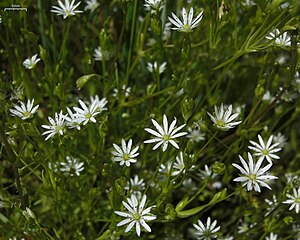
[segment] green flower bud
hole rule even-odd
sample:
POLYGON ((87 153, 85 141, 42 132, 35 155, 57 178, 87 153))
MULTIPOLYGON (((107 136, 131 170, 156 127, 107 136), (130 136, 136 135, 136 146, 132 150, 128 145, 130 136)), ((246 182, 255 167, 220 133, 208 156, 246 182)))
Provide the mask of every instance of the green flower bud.
POLYGON ((217 174, 222 175, 224 172, 226 168, 225 164, 222 163, 217 161, 218 162, 215 162, 212 166, 212 170, 214 174, 217 174))
POLYGON ((194 100, 195 99, 189 98, 188 97, 184 99, 182 106, 182 110, 181 110, 183 118, 186 120, 184 121, 188 121, 188 119, 192 116, 195 103, 194 100))

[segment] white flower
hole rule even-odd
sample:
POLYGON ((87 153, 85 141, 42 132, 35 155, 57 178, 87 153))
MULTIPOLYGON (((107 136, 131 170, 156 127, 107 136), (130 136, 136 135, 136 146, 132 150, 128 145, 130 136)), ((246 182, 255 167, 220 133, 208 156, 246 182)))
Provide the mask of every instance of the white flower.
POLYGON ((20 106, 16 105, 14 105, 14 109, 9 109, 9 112, 10 110, 12 116, 16 116, 21 118, 23 120, 30 118, 37 110, 39 106, 40 105, 35 105, 37 106, 33 107, 34 100, 33 98, 31 102, 28 98, 27 104, 26 105, 22 102, 20 102, 20 106))
POLYGON ((190 32, 196 27, 197 27, 202 19, 203 15, 203 11, 200 12, 194 20, 193 18, 194 12, 193 7, 191 7, 188 16, 185 8, 182 9, 182 21, 173 13, 172 12, 172 17, 174 18, 168 17, 169 21, 176 26, 171 29, 176 30, 177 30, 181 32, 190 32))
POLYGON ((113 160, 119 162, 121 166, 125 164, 128 168, 130 165, 130 163, 135 163, 137 162, 136 158, 139 154, 138 152, 139 146, 136 147, 131 150, 132 146, 132 139, 129 140, 127 146, 124 139, 123 138, 121 142, 122 148, 117 145, 114 143, 113 142, 113 146, 115 150, 111 152, 113 156, 113 160))
POLYGON ((99 4, 100 5, 97 1, 98 0, 86 0, 86 4, 87 4, 84 9, 85 11, 87 10, 91 10, 89 11, 94 12, 95 9, 98 8, 99 4))
POLYGON ((178 127, 175 127, 177 121, 175 117, 173 121, 169 127, 168 122, 166 115, 164 113, 163 118, 163 127, 157 123, 154 119, 151 119, 153 124, 157 130, 158 131, 155 131, 149 128, 145 128, 145 132, 146 131, 155 136, 155 138, 148 140, 144 141, 144 143, 156 143, 153 148, 153 150, 155 150, 160 146, 162 145, 162 151, 166 151, 168 144, 169 143, 175 147, 175 148, 179 149, 179 145, 174 141, 174 139, 185 135, 188 133, 186 132, 177 133, 187 124, 184 124, 178 127))
POLYGON ((175 169, 175 171, 173 170, 171 175, 174 176, 175 176, 181 173, 185 173, 186 171, 186 170, 183 157, 183 152, 180 152, 179 156, 176 156, 175 160, 176 160, 173 166, 173 169, 175 169))
POLYGON ((299 71, 297 71, 294 76, 294 81, 292 83, 293 87, 294 85, 294 90, 298 92, 299 94, 300 92, 300 76, 299 71))
POLYGON ((147 221, 151 221, 156 219, 156 216, 150 213, 151 209, 151 208, 155 207, 155 205, 144 209, 147 197, 144 195, 139 203, 135 195, 131 195, 131 197, 127 199, 127 203, 123 201, 121 202, 128 211, 128 212, 115 211, 116 214, 122 217, 123 217, 127 218, 117 224, 117 226, 122 226, 128 224, 128 225, 125 230, 125 233, 131 230, 134 225, 135 225, 136 231, 137 236, 140 236, 141 232, 141 225, 147 232, 151 232, 151 228, 149 226, 146 222, 147 221))
POLYGON ((270 235, 265 238, 265 240, 277 240, 278 235, 271 232, 270 235))
POLYGON ((61 171, 68 175, 73 176, 75 175, 78 176, 80 175, 80 171, 81 173, 84 169, 83 164, 84 166, 84 163, 79 161, 78 159, 67 156, 66 158, 66 162, 62 162, 59 164, 63 167, 60 168, 60 172, 61 171))
POLYGON ((58 113, 55 113, 55 118, 53 119, 50 117, 48 117, 48 119, 50 123, 50 125, 42 125, 43 128, 48 129, 41 135, 48 135, 45 140, 47 140, 52 137, 56 135, 57 134, 63 135, 64 134, 65 126, 65 115, 62 114, 62 111, 60 111, 58 115, 58 113))
POLYGON ((167 40, 170 38, 171 34, 171 28, 172 24, 170 22, 166 22, 164 26, 162 37, 162 40, 166 41, 167 40))
POLYGON ((30 58, 26 59, 23 63, 23 66, 28 69, 30 69, 34 68, 37 63, 42 59, 38 58, 37 59, 37 54, 36 54, 30 58))
POLYGON ((162 7, 162 1, 160 0, 145 0, 145 2, 144 6, 147 11, 152 10, 151 12, 154 13, 154 12, 158 12, 162 9, 163 5, 162 7))
POLYGON ((166 164, 165 166, 165 164, 161 164, 159 168, 159 172, 166 175, 170 173, 172 168, 172 162, 170 161, 169 160, 166 164))
POLYGON ((230 128, 234 128, 234 127, 242 122, 243 121, 238 121, 234 122, 232 121, 240 115, 237 113, 232 114, 232 105, 229 105, 228 109, 225 112, 224 109, 223 103, 222 103, 219 110, 217 106, 214 106, 214 111, 215 109, 214 115, 216 116, 214 116, 208 112, 207 113, 210 117, 214 124, 217 128, 223 131, 226 131, 230 129, 230 128))
POLYGON ((213 173, 212 169, 205 164, 205 167, 204 165, 205 170, 201 170, 200 168, 199 173, 200 177, 205 180, 211 180, 215 178, 216 176, 217 178, 217 174, 213 173))
POLYGON ((285 201, 282 202, 285 204, 291 204, 290 208, 288 209, 291 210, 295 208, 296 213, 298 214, 300 209, 300 188, 299 186, 298 190, 295 188, 293 188, 293 194, 295 195, 287 194, 286 195, 287 198, 290 198, 285 201))
POLYGON ((97 108, 98 109, 96 110, 101 112, 107 110, 106 105, 108 102, 106 98, 103 98, 100 100, 98 95, 93 96, 95 97, 91 96, 90 99, 91 105, 96 104, 97 108))
POLYGON ((286 181, 287 179, 287 184, 292 183, 294 181, 299 181, 300 183, 300 177, 299 176, 294 174, 295 173, 285 173, 286 181))
POLYGON ((254 224, 249 225, 248 223, 244 222, 242 222, 241 225, 240 225, 237 227, 239 235, 240 234, 245 233, 249 231, 249 230, 255 226, 254 224))
POLYGON ((269 40, 274 40, 275 38, 275 44, 277 45, 284 46, 282 47, 287 46, 291 46, 291 39, 287 34, 287 32, 285 32, 282 34, 279 33, 281 32, 277 29, 273 30, 275 31, 268 33, 270 34, 265 37, 269 40))
POLYGON ((109 59, 110 59, 111 55, 109 51, 105 50, 102 50, 100 46, 98 48, 94 49, 94 56, 93 54, 95 61, 100 61, 104 60, 105 61, 109 59))
POLYGON ((214 173, 213 172, 211 168, 206 165, 204 166, 205 170, 203 170, 199 169, 199 174, 202 179, 207 181, 207 182, 211 183, 212 188, 217 189, 221 188, 222 187, 222 183, 218 181, 216 181, 216 179, 218 175, 214 173))
POLYGON ((275 98, 273 96, 272 97, 270 92, 268 89, 263 96, 262 100, 266 101, 270 101, 270 102, 274 100, 275 98))
POLYGON ((124 189, 130 192, 130 194, 134 194, 138 199, 141 199, 142 193, 142 192, 145 188, 145 186, 144 179, 139 179, 137 175, 135 175, 134 178, 131 178, 130 181, 127 182, 127 184, 124 189))
POLYGON ((203 140, 205 140, 205 134, 201 132, 199 128, 197 127, 193 128, 189 127, 188 129, 188 133, 187 138, 188 138, 193 142, 199 142, 203 140))
POLYGON ((242 3, 242 5, 247 6, 253 6, 257 4, 252 0, 244 0, 242 3))
POLYGON ((287 140, 286 137, 281 133, 279 132, 275 135, 274 135, 273 139, 275 143, 279 143, 278 147, 283 147, 287 144, 287 140))
MULTIPOLYGON (((179 152, 181 153, 177 156, 176 155, 175 161, 173 165, 172 174, 170 175, 175 176, 181 173, 185 173, 186 171, 186 167, 184 161, 184 157, 183 152, 179 152)), ((191 170, 196 166, 192 165, 190 169, 191 170)), ((194 156, 192 155, 187 156, 190 158, 191 158, 194 156)))
POLYGON ((265 201, 268 205, 266 212, 264 216, 266 217, 268 215, 274 210, 277 208, 278 204, 277 198, 276 195, 273 194, 272 199, 273 200, 265 199, 265 201))
POLYGON ((265 182, 268 180, 273 179, 277 179, 277 177, 275 176, 269 175, 265 175, 265 174, 272 166, 272 164, 268 164, 268 165, 262 168, 261 167, 262 161, 263 163, 263 158, 259 158, 258 162, 254 163, 253 159, 250 153, 248 153, 248 164, 239 154, 239 158, 243 166, 243 167, 237 164, 233 163, 232 165, 239 170, 242 174, 242 176, 236 178, 232 181, 241 182, 243 182, 243 186, 247 186, 247 191, 249 191, 253 189, 253 187, 256 192, 261 192, 260 186, 265 187, 269 189, 271 189, 271 187, 265 182))
MULTIPOLYGON (((124 83, 122 86, 121 92, 125 93, 125 98, 126 98, 130 95, 131 89, 131 87, 126 87, 126 86, 124 83)), ((116 97, 117 97, 119 93, 118 94, 118 90, 119 89, 115 88, 112 90, 114 91, 113 96, 116 97)))
POLYGON ((82 11, 80 10, 75 10, 80 4, 82 2, 78 2, 78 3, 74 5, 75 1, 76 0, 72 0, 71 4, 69 0, 65 0, 65 2, 63 5, 62 1, 59 0, 58 2, 59 6, 52 6, 52 8, 51 12, 56 13, 58 15, 63 15, 64 20, 65 19, 70 16, 75 15, 77 13, 82 13, 82 11))
POLYGON ((59 164, 61 163, 58 162, 48 162, 48 168, 52 170, 53 172, 57 172, 59 168, 59 164))
POLYGON ((156 73, 157 71, 160 75, 162 73, 166 70, 166 66, 167 62, 163 62, 162 64, 158 65, 159 64, 155 61, 152 65, 152 63, 147 63, 147 69, 152 73, 156 73))
POLYGON ((94 123, 96 123, 96 121, 95 116, 99 114, 100 112, 98 105, 99 102, 97 100, 93 101, 89 107, 83 102, 84 101, 79 100, 79 104, 81 105, 82 109, 78 107, 73 107, 73 109, 77 112, 73 115, 78 119, 79 124, 83 122, 83 125, 85 125, 90 121, 94 123))
POLYGON ((189 193, 190 194, 192 192, 197 190, 198 188, 198 186, 193 182, 192 178, 186 178, 183 182, 182 184, 183 188, 184 191, 189 193))
POLYGON ((81 129, 80 124, 81 120, 80 122, 80 119, 76 116, 75 115, 67 106, 68 116, 65 116, 65 120, 67 121, 67 126, 70 128, 77 128, 75 129, 79 130, 81 129))
POLYGON ((267 161, 272 164, 272 159, 277 159, 281 158, 273 153, 280 152, 281 148, 276 148, 279 144, 279 142, 275 143, 272 145, 273 136, 272 134, 265 144, 265 142, 264 141, 261 136, 262 135, 258 135, 259 142, 260 144, 257 143, 253 141, 250 141, 250 143, 254 146, 248 146, 248 148, 256 152, 256 153, 252 154, 255 156, 261 156, 259 157, 263 159, 266 158, 267 161))
POLYGON ((196 229, 196 231, 194 233, 197 238, 197 239, 202 240, 200 239, 209 240, 213 238, 217 238, 217 234, 216 234, 220 229, 221 228, 220 226, 216 227, 217 223, 217 221, 216 220, 211 223, 211 218, 209 217, 208 216, 206 224, 204 225, 201 220, 198 220, 198 226, 197 224, 193 224, 193 225, 196 229))

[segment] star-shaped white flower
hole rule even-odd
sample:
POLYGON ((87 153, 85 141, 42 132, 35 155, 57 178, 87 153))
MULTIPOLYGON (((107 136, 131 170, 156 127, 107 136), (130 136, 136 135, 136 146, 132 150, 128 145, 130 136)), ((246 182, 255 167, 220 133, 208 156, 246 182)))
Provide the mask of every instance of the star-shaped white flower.
POLYGON ((79 123, 83 123, 83 125, 85 125, 90 121, 94 123, 96 123, 96 121, 95 116, 99 114, 101 112, 99 109, 98 105, 99 101, 93 101, 90 106, 88 106, 81 100, 79 100, 79 103, 82 108, 77 107, 73 107, 74 111, 76 111, 76 113, 74 113, 74 115, 78 120, 79 123))
POLYGON ((188 16, 185 8, 182 9, 182 20, 181 20, 173 13, 172 12, 172 17, 174 18, 168 17, 169 21, 176 26, 171 29, 176 30, 177 30, 181 32, 190 32, 196 27, 197 27, 202 19, 203 15, 203 11, 200 12, 195 19, 193 19, 194 13, 193 7, 191 7, 188 16))
POLYGON ((278 235, 271 232, 270 235, 265 238, 265 240, 277 240, 278 235))
POLYGON ((277 29, 273 30, 275 31, 268 33, 270 34, 266 36, 266 39, 271 40, 273 40, 274 41, 276 45, 283 46, 283 47, 286 46, 291 46, 291 39, 287 34, 287 32, 285 32, 282 34, 279 33, 281 32, 277 29))
POLYGON ((158 131, 155 131, 149 128, 145 128, 145 132, 146 131, 155 136, 155 138, 144 141, 144 143, 156 143, 153 148, 153 150, 155 150, 160 146, 162 145, 162 151, 166 151, 168 144, 169 143, 175 147, 175 148, 179 149, 179 146, 174 139, 183 136, 187 134, 187 132, 185 132, 177 133, 187 124, 184 124, 178 127, 175 127, 177 121, 175 117, 174 119, 170 125, 169 127, 168 122, 166 115, 164 113, 163 118, 163 126, 159 125, 156 120, 152 119, 151 119, 153 124, 157 130, 158 131))
POLYGON ((75 115, 67 106, 67 110, 68 114, 69 115, 65 116, 65 121, 66 119, 68 128, 76 128, 78 130, 82 129, 81 128, 80 124, 81 122, 80 118, 79 118, 76 116, 75 115))
POLYGON ((30 69, 34 68, 37 63, 42 59, 36 57, 39 55, 36 54, 30 58, 26 59, 23 63, 23 66, 28 69, 30 69))
POLYGON ((286 197, 290 198, 285 201, 282 202, 285 204, 291 204, 290 208, 288 209, 291 210, 295 208, 296 213, 298 214, 300 209, 300 188, 299 186, 298 190, 295 188, 293 188, 293 195, 289 194, 286 194, 286 197))
POLYGON ((232 181, 241 182, 243 183, 243 186, 247 186, 247 191, 251 191, 254 187, 255 192, 259 192, 261 191, 260 186, 265 187, 271 190, 271 188, 266 182, 267 180, 276 179, 277 179, 277 177, 272 175, 268 175, 264 174, 272 167, 272 164, 269 164, 262 168, 261 167, 263 160, 263 158, 259 158, 258 162, 256 163, 254 162, 252 157, 250 153, 248 153, 248 164, 239 154, 239 158, 241 162, 243 167, 237 164, 233 163, 232 165, 236 168, 241 172, 242 176, 236 178, 232 181))
POLYGON ((85 170, 84 169, 83 164, 84 166, 84 163, 79 161, 78 159, 67 156, 66 158, 66 162, 61 162, 60 165, 62 166, 59 170, 67 175, 74 176, 74 175, 79 176, 81 171, 85 170))
POLYGON ((86 10, 90 10, 91 12, 91 13, 95 11, 95 9, 99 7, 100 4, 96 1, 98 0, 86 0, 86 4, 87 4, 84 9, 86 12, 86 10))
MULTIPOLYGON (((129 97, 129 96, 131 92, 131 87, 126 87, 125 83, 124 85, 123 83, 120 93, 121 94, 125 95, 125 98, 129 97)), ((119 96, 119 92, 117 88, 115 88, 113 89, 114 93, 112 94, 114 97, 118 97, 119 96)))
POLYGON ((128 180, 127 183, 124 189, 130 192, 130 194, 134 194, 137 198, 137 199, 141 199, 143 190, 145 189, 145 185, 143 177, 141 180, 136 174, 133 179, 132 177, 129 182, 128 180))
POLYGON ((33 98, 31 102, 28 98, 28 100, 26 105, 22 102, 20 102, 20 106, 16 105, 14 105, 14 109, 9 109, 9 110, 11 113, 11 115, 19 117, 23 120, 30 118, 37 110, 39 106, 40 105, 35 105, 37 106, 33 107, 34 100, 33 98))
POLYGON ((93 54, 95 62, 96 61, 100 61, 104 60, 105 61, 109 60, 111 56, 110 52, 106 50, 102 50, 100 46, 94 49, 94 54, 93 54))
POLYGON ((139 146, 134 147, 136 148, 131 149, 132 147, 132 139, 129 140, 127 145, 124 139, 123 138, 121 142, 122 148, 117 145, 114 143, 113 142, 113 146, 115 150, 111 152, 113 156, 113 160, 119 162, 121 166, 125 164, 128 168, 129 167, 131 163, 135 163, 137 162, 136 158, 139 154, 138 152, 139 146))
POLYGON ((217 106, 214 106, 215 111, 214 114, 216 116, 214 116, 208 112, 207 113, 210 117, 214 124, 217 128, 223 131, 226 131, 230 129, 230 128, 234 128, 234 127, 242 122, 243 121, 239 121, 233 122, 234 118, 235 119, 240 115, 237 113, 232 114, 232 105, 229 105, 228 109, 225 112, 224 108, 223 103, 222 103, 219 110, 217 106))
POLYGON ((70 16, 75 15, 76 13, 80 13, 84 12, 80 10, 75 10, 80 4, 82 2, 79 2, 75 4, 75 0, 72 0, 71 4, 69 0, 65 0, 64 2, 65 2, 63 5, 62 1, 59 0, 58 2, 59 6, 52 6, 52 8, 51 12, 56 13, 58 15, 63 15, 64 20, 65 19, 70 16))
POLYGON ((262 135, 258 135, 259 143, 259 144, 253 141, 250 141, 250 143, 254 146, 248 146, 248 148, 254 151, 255 151, 254 156, 258 156, 263 159, 266 158, 267 161, 272 164, 272 159, 279 159, 281 158, 273 153, 280 152, 281 148, 277 148, 277 147, 280 143, 279 142, 275 143, 272 146, 273 135, 270 136, 266 143, 264 141, 261 136, 262 135))
POLYGON ((147 11, 152 10, 151 12, 153 13, 158 12, 163 8, 163 5, 162 0, 145 0, 145 2, 144 6, 147 11))
POLYGON ((220 229, 221 228, 220 226, 216 227, 217 223, 217 221, 216 220, 212 222, 210 217, 208 217, 207 220, 206 224, 204 225, 201 220, 198 220, 198 224, 193 224, 196 230, 194 233, 198 240, 199 239, 209 240, 213 238, 217 238, 217 234, 216 234, 220 229))
POLYGON ((138 201, 136 196, 131 194, 131 198, 127 198, 127 202, 122 201, 123 206, 129 211, 127 212, 115 211, 116 214, 122 217, 123 217, 127 218, 117 224, 117 226, 122 226, 128 224, 128 225, 125 230, 125 233, 131 230, 135 224, 136 232, 137 236, 140 236, 141 232, 141 225, 147 232, 151 232, 151 228, 150 227, 146 222, 147 221, 151 221, 156 219, 156 216, 150 213, 151 209, 151 208, 155 207, 155 205, 144 209, 147 197, 146 196, 146 195, 143 196, 140 202, 138 201))
POLYGON ((57 134, 63 135, 64 134, 65 126, 65 118, 66 116, 62 114, 62 111, 60 111, 58 115, 58 113, 55 113, 55 118, 53 119, 50 117, 48 117, 48 119, 50 123, 50 125, 42 125, 43 128, 48 129, 41 135, 48 135, 45 140, 47 140, 52 137, 56 135, 57 134))
POLYGON ((164 72, 166 70, 166 66, 167 62, 163 62, 162 64, 158 65, 159 64, 155 61, 153 64, 149 62, 148 64, 147 62, 147 67, 148 71, 156 73, 157 71, 160 74, 164 72))

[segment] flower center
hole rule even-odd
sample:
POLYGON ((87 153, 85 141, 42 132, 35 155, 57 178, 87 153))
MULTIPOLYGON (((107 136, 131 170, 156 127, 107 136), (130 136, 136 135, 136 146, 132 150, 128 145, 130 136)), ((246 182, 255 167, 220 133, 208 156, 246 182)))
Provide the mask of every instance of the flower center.
POLYGON ((299 197, 295 199, 295 202, 299 204, 300 204, 300 197, 299 197))
POLYGON ((265 149, 263 149, 262 152, 263 155, 265 156, 269 155, 269 150, 265 149))
POLYGON ((23 116, 27 118, 31 116, 31 113, 27 111, 25 111, 24 113, 23 111, 23 116))
POLYGON ((226 123, 223 119, 219 119, 216 124, 221 127, 225 127, 226 123))
POLYGON ((126 153, 122 155, 124 156, 123 157, 124 161, 126 161, 130 159, 131 159, 130 155, 126 153))
POLYGON ((169 141, 170 139, 170 135, 164 135, 163 138, 164 141, 169 141))
POLYGON ((90 113, 86 113, 85 115, 86 119, 90 119, 92 116, 92 114, 90 113))
POLYGON ((63 127, 58 125, 56 126, 55 127, 55 131, 56 133, 60 133, 62 136, 63 132, 63 127))
POLYGON ((141 218, 140 214, 139 213, 135 213, 133 216, 133 217, 135 221, 139 221, 141 218))
POLYGON ((186 25, 182 25, 184 26, 182 27, 184 31, 189 32, 190 31, 190 27, 189 24, 184 24, 186 25))
POLYGON ((250 180, 252 181, 256 180, 256 174, 250 174, 249 177, 250 180))

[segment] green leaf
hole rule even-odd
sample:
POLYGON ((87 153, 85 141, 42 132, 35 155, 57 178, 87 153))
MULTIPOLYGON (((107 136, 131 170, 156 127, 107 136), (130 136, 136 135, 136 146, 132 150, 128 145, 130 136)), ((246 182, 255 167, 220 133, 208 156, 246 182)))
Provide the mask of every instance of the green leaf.
POLYGON ((30 42, 35 43, 38 41, 39 37, 34 34, 34 33, 27 30, 28 29, 21 28, 21 31, 25 39, 29 40, 30 42))
POLYGON ((211 201, 210 200, 209 205, 212 205, 221 201, 225 199, 227 194, 227 188, 226 188, 221 191, 215 194, 211 201))
POLYGON ((186 218, 194 215, 198 213, 204 209, 221 201, 225 199, 226 198, 227 190, 226 188, 220 192, 216 193, 209 203, 204 205, 200 206, 190 209, 182 211, 178 211, 177 214, 178 217, 181 218, 186 218))
POLYGON ((92 79, 96 79, 101 80, 102 76, 98 74, 88 74, 90 75, 85 75, 81 77, 76 80, 76 85, 79 91, 88 81, 90 81, 92 79))
POLYGON ((189 198, 190 197, 186 196, 176 205, 175 211, 176 209, 176 212, 178 212, 184 209, 189 202, 189 198))

